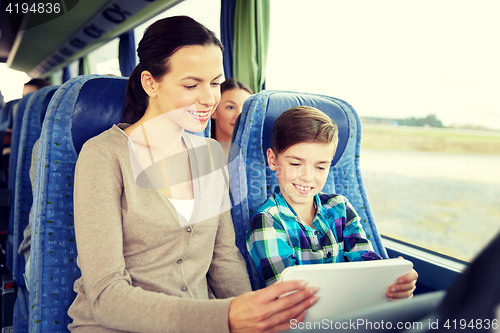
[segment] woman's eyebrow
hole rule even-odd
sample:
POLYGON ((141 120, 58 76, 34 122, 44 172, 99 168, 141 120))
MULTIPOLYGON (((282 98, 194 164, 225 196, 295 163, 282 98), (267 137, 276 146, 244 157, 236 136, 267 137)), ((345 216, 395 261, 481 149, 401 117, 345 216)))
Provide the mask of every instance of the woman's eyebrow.
MULTIPOLYGON (((187 76, 182 79, 183 80, 190 80, 188 79, 194 80, 198 82, 200 82, 204 81, 203 79, 195 76, 187 76)), ((212 82, 214 80, 220 79, 222 77, 222 73, 220 74, 213 79, 212 78, 212 82)))
POLYGON ((181 80, 191 80, 189 79, 194 80, 199 82, 203 81, 203 79, 193 76, 189 76, 185 77, 181 80))

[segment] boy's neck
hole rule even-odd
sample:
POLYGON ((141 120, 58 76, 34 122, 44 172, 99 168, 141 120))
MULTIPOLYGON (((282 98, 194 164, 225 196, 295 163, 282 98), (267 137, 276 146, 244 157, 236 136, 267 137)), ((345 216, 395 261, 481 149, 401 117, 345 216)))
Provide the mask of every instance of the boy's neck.
POLYGON ((312 220, 313 221, 315 214, 314 204, 313 206, 312 204, 312 211, 310 210, 307 212, 302 213, 297 212, 298 216, 302 222, 312 228, 314 228, 313 224, 312 220))
POLYGON ((291 206, 301 221, 305 224, 313 228, 312 222, 316 213, 316 209, 314 203, 314 198, 308 202, 303 204, 296 204, 287 200, 286 196, 282 193, 280 188, 280 191, 287 204, 291 206))

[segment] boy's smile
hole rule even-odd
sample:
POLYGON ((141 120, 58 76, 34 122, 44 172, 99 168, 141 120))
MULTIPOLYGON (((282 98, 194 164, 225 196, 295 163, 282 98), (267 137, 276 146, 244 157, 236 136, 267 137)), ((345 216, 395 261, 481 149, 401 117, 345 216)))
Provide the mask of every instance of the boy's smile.
POLYGON ((330 165, 335 152, 335 143, 303 142, 292 146, 276 156, 271 147, 267 152, 268 163, 271 170, 276 171, 277 179, 280 187, 281 193, 287 202, 303 220, 309 220, 303 215, 309 216, 313 208, 313 196, 320 192, 324 185, 328 176, 330 165))

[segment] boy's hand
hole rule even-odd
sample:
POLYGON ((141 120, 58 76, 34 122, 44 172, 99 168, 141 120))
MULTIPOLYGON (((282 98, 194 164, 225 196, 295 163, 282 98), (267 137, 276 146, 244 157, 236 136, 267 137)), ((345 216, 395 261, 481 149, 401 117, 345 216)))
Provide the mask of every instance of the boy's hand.
MULTIPOLYGON (((417 272, 413 268, 410 273, 399 278, 397 283, 390 286, 386 294, 390 301, 401 299, 409 298, 413 297, 413 294, 418 276, 417 272)), ((401 256, 397 257, 403 259, 401 256)))

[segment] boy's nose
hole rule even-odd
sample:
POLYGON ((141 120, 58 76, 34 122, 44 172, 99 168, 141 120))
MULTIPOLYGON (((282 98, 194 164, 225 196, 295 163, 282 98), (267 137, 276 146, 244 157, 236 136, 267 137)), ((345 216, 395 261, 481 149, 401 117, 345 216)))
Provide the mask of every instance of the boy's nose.
POLYGON ((313 172, 312 168, 305 166, 303 166, 300 171, 300 175, 301 179, 309 181, 310 180, 312 180, 313 176, 313 172))

